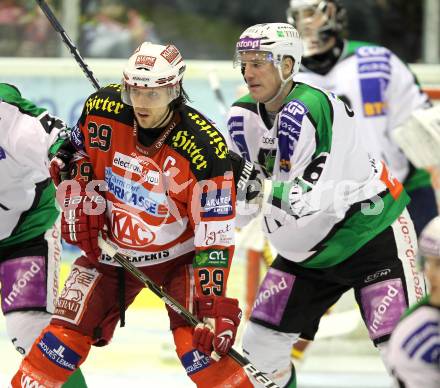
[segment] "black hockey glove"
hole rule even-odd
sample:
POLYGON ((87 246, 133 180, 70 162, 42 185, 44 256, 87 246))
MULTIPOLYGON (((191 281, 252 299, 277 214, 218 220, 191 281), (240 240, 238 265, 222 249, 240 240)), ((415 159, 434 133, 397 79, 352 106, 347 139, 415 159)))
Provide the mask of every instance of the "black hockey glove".
POLYGON ((263 196, 263 184, 258 175, 259 175, 253 164, 233 151, 229 151, 231 161, 235 185, 237 202, 244 202, 252 204, 260 204, 263 196))
POLYGON ((70 164, 73 158, 73 156, 77 151, 69 139, 67 137, 63 142, 54 155, 49 155, 50 159, 50 163, 49 170, 50 174, 55 186, 59 185, 61 181, 70 178, 69 174, 70 170, 70 164))

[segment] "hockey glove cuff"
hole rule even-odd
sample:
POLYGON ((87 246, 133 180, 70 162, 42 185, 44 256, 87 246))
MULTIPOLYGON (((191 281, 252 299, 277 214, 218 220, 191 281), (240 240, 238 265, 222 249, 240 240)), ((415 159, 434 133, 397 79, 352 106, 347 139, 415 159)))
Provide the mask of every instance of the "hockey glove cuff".
POLYGON ((238 305, 238 300, 221 296, 217 297, 209 297, 204 296, 196 298, 196 306, 197 316, 203 321, 195 327, 193 337, 193 346, 203 353, 211 356, 216 362, 224 355, 228 353, 234 342, 242 313, 238 305))

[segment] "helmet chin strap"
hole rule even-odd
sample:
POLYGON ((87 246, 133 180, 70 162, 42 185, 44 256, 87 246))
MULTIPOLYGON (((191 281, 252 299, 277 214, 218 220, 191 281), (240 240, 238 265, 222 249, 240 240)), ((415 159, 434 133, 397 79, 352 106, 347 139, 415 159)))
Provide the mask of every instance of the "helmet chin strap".
POLYGON ((172 113, 168 104, 167 110, 158 122, 158 123, 153 126, 152 128, 160 128, 166 126, 166 125, 171 117, 172 113))
POLYGON ((279 75, 281 80, 281 83, 279 88, 276 94, 268 100, 263 102, 265 105, 273 103, 282 93, 285 88, 290 80, 292 80, 294 75, 293 70, 292 73, 285 79, 283 79, 283 73, 282 75, 281 65, 279 65, 278 68, 279 75))

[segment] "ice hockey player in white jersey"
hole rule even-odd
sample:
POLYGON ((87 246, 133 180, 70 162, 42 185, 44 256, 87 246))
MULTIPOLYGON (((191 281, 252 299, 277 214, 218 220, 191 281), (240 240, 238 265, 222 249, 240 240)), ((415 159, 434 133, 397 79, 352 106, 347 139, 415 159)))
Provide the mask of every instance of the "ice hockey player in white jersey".
POLYGON ((440 217, 436 216, 423 230, 419 239, 419 255, 421 264, 429 284, 429 294, 421 301, 409 309, 395 329, 391 337, 387 358, 392 369, 396 388, 438 388, 440 384, 440 217))
MULTIPOLYGON (((333 93, 295 80, 301 61, 302 42, 296 29, 286 23, 270 23, 251 26, 242 33, 236 45, 234 64, 240 68, 250 93, 234 103, 229 113, 228 126, 231 148, 258 166, 261 175, 272 180, 272 190, 267 202, 263 203, 264 232, 278 253, 261 284, 250 319, 243 336, 243 351, 254 365, 282 387, 296 387, 296 376, 290 357, 292 345, 301 337, 312 341, 317 330, 321 316, 349 289, 354 289, 356 299, 371 339, 382 355, 390 335, 407 306, 424 297, 424 279, 415 268, 416 236, 411 219, 406 209, 409 199, 401 183, 391 175, 384 162, 370 158, 363 146, 353 111, 333 93)), ((237 209, 237 221, 240 227, 253 216, 237 209)))
MULTIPOLYGON (((59 119, 52 116, 44 109, 23 98, 17 87, 0 82, 0 260, 1 304, 6 323, 6 331, 14 346, 22 355, 26 354, 41 331, 48 323, 53 312, 58 292, 59 273, 61 256, 61 238, 59 214, 55 204, 55 188, 49 176, 49 156, 58 151, 67 135, 65 124, 59 119)), ((82 375, 79 370, 64 386, 80 388, 86 386, 82 375)))
POLYGON ((403 184, 411 199, 408 209, 418 235, 428 221, 438 214, 435 196, 429 173, 425 170, 415 168, 393 139, 392 133, 395 129, 409 121, 414 112, 426 111, 431 105, 427 95, 423 93, 413 73, 394 53, 385 48, 369 43, 344 39, 347 13, 339 0, 290 0, 290 6, 287 10, 287 19, 299 32, 305 44, 301 69, 295 80, 324 88, 332 91, 356 112, 355 120, 362 133, 362 140, 365 146, 374 157, 384 160, 392 172, 403 184))

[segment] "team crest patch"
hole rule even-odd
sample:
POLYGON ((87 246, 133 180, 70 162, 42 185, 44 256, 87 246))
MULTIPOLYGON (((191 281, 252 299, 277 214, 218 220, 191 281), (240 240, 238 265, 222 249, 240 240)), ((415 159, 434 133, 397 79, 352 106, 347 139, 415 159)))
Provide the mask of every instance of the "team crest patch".
POLYGON ((90 269, 77 265, 73 265, 70 274, 66 281, 63 289, 58 299, 54 314, 57 319, 61 319, 74 324, 78 324, 82 317, 84 309, 87 304, 89 298, 99 279, 102 275, 98 273, 95 269, 90 269))

